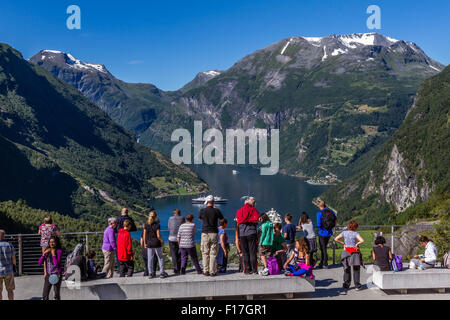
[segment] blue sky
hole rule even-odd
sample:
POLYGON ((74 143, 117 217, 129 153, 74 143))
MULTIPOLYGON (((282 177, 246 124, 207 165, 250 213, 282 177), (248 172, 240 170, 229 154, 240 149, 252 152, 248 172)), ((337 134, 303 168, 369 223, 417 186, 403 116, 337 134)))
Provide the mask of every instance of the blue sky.
POLYGON ((80 60, 95 63, 102 63, 118 78, 126 81, 152 83, 164 90, 176 90, 192 79, 198 72, 213 69, 225 70, 246 55, 290 36, 320 36, 373 31, 366 28, 367 12, 368 5, 375 4, 381 8, 381 29, 376 31, 395 38, 415 42, 432 58, 446 65, 450 63, 450 30, 449 23, 450 1, 444 0, 427 1, 403 0, 376 1, 354 0, 327 1, 309 0, 281 0, 171 1, 137 0, 119 1, 93 0, 61 0, 19 1, 1 1, 0 6, 0 42, 5 42, 22 52, 25 58, 29 58, 43 48, 69 52, 80 60), (68 30, 66 26, 67 7, 74 4, 81 8, 81 30, 68 30))

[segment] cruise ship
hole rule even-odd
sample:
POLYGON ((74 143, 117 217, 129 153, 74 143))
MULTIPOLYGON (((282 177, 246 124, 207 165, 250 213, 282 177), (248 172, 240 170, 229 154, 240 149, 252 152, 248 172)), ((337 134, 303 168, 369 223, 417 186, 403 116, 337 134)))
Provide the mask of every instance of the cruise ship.
MULTIPOLYGON (((192 203, 195 204, 204 204, 206 197, 205 196, 201 197, 192 199, 192 203)), ((214 196, 215 201, 214 199, 215 204, 224 204, 228 202, 228 199, 223 198, 214 196)))

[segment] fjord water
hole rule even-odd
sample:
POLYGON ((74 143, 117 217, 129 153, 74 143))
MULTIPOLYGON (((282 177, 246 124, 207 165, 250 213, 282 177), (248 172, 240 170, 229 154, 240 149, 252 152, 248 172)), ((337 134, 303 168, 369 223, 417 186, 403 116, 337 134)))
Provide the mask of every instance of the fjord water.
MULTIPOLYGON (((312 199, 320 195, 326 190, 328 186, 310 185, 303 179, 279 174, 271 176, 261 176, 259 170, 251 167, 220 165, 198 165, 190 167, 210 186, 211 190, 208 194, 228 199, 228 204, 217 204, 216 207, 220 209, 224 216, 228 221, 228 228, 235 228, 234 220, 237 211, 243 204, 242 196, 251 195, 256 198, 256 207, 261 214, 273 208, 283 216, 289 212, 293 214, 293 222, 297 223, 302 211, 306 211, 314 221, 317 207, 312 204, 312 199), (232 170, 237 170, 239 174, 233 175, 232 170)), ((156 210, 160 218, 162 230, 167 230, 167 222, 175 208, 179 208, 184 216, 191 212, 194 216, 198 231, 202 227, 198 219, 199 211, 204 205, 191 204, 192 198, 196 198, 200 195, 193 196, 176 196, 153 200, 151 204, 156 210)), ((163 238, 167 241, 167 234, 163 234, 163 238)))

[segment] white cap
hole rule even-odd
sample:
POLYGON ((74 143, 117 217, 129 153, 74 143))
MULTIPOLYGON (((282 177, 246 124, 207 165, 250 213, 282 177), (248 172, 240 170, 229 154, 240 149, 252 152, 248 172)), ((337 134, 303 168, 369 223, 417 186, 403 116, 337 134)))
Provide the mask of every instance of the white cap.
POLYGON ((205 204, 206 206, 208 202, 210 202, 214 201, 214 197, 212 195, 208 195, 205 199, 204 205, 205 204))

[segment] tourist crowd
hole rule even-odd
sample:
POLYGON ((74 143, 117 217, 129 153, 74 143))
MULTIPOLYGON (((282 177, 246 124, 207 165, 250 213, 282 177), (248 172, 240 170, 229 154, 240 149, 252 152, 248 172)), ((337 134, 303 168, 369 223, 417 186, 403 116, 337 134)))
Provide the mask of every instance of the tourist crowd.
MULTIPOLYGON (((327 248, 337 222, 336 214, 321 201, 318 206, 317 221, 318 235, 315 234, 313 223, 306 212, 302 212, 298 226, 292 223, 292 214, 288 213, 284 216, 284 226, 280 220, 273 221, 267 213, 260 214, 256 208, 256 200, 250 196, 236 213, 235 243, 239 260, 239 271, 247 275, 256 274, 263 276, 283 273, 287 276, 297 276, 314 278, 313 269, 328 268, 327 248), (303 231, 304 237, 298 239, 295 234, 299 230, 303 231), (316 261, 316 253, 320 248, 320 260, 316 261), (263 265, 258 269, 258 257, 263 265)), ((50 216, 46 217, 38 232, 41 238, 42 255, 38 262, 44 269, 44 282, 42 298, 48 301, 50 290, 54 287, 54 298, 59 301, 61 284, 68 268, 72 265, 78 266, 84 275, 81 279, 113 278, 116 264, 120 277, 133 277, 135 262, 135 254, 132 243, 131 233, 138 230, 132 217, 128 215, 128 211, 125 207, 118 218, 108 218, 108 225, 104 231, 102 249, 104 260, 103 269, 95 261, 96 253, 90 250, 84 258, 82 244, 77 245, 72 253, 67 256, 65 265, 63 266, 63 252, 59 237, 60 232, 50 216)), ((193 215, 189 214, 183 217, 179 209, 175 209, 168 221, 169 235, 168 242, 174 275, 185 275, 189 256, 197 273, 206 276, 213 277, 220 273, 226 273, 230 248, 227 232, 228 222, 214 203, 214 196, 207 196, 204 207, 200 211, 198 217, 202 224, 200 249, 202 258, 202 267, 199 262, 195 238, 197 231, 193 215)), ((160 279, 169 277, 165 269, 163 250, 164 241, 161 235, 161 227, 159 217, 155 210, 151 210, 147 220, 142 227, 143 231, 140 240, 142 257, 145 264, 144 276, 155 279, 158 266, 160 271, 160 279)), ((360 282, 360 267, 364 266, 360 247, 365 241, 357 231, 359 224, 355 221, 351 221, 345 230, 332 240, 345 246, 341 254, 341 261, 344 269, 343 280, 343 288, 350 289, 352 270, 355 290, 360 290, 362 286, 360 282)), ((0 230, 0 300, 4 283, 9 299, 14 300, 16 256, 14 247, 5 240, 5 231, 0 230)), ((428 269, 435 266, 437 258, 437 249, 433 242, 424 235, 418 240, 425 249, 424 255, 414 257, 410 263, 410 268, 428 269)), ((392 270, 394 257, 389 247, 385 246, 386 241, 381 235, 375 239, 372 255, 375 265, 382 271, 392 270)))

